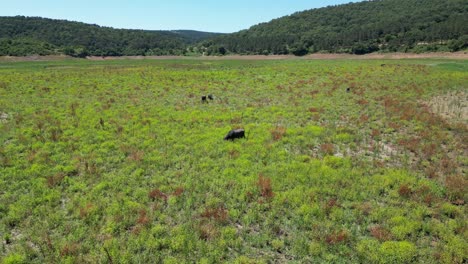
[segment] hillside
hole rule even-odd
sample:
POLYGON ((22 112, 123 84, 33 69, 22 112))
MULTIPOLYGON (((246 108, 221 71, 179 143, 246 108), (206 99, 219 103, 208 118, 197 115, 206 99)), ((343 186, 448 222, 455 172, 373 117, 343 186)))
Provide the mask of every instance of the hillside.
POLYGON ((103 56, 138 55, 179 55, 184 54, 187 46, 201 40, 218 35, 219 34, 188 30, 170 31, 155 31, 139 30, 117 29, 76 22, 35 17, 15 16, 17 17, 0 17, 0 55, 6 55, 21 56, 34 54, 45 55, 63 53, 74 56, 83 57, 88 55, 103 56))
POLYGON ((203 43, 200 48, 205 50, 209 54, 223 53, 227 52, 241 54, 288 54, 303 55, 308 53, 323 52, 333 52, 362 54, 377 51, 404 51, 422 52, 429 51, 456 51, 468 47, 468 0, 375 0, 328 7, 300 12, 251 27, 250 29, 227 35, 203 43))
POLYGON ((83 23, 35 17, 0 17, 0 55, 22 56, 36 54, 40 55, 63 54, 79 57, 91 55, 98 56, 145 55, 176 55, 197 54, 214 55, 237 54, 287 54, 302 55, 319 52, 364 54, 377 51, 388 52, 428 52, 465 50, 468 46, 468 0, 375 0, 321 8, 304 11, 253 26, 249 29, 231 34, 212 33, 189 30, 157 31, 118 29, 83 23))
POLYGON ((194 43, 208 39, 223 35, 223 33, 202 32, 201 31, 189 30, 188 30, 173 30, 169 32, 175 33, 183 37, 186 41, 190 43, 194 43))

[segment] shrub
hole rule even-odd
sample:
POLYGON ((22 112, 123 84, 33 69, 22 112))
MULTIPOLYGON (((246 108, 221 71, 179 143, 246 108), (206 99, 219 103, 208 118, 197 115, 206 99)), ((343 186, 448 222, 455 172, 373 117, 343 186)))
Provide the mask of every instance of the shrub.
POLYGON ((337 134, 334 138, 334 140, 337 142, 345 143, 349 143, 353 141, 353 136, 348 133, 341 133, 337 134))
POLYGON ((361 55, 374 52, 379 50, 379 48, 378 46, 374 44, 359 43, 352 45, 351 52, 352 54, 361 55))
POLYGON ((200 215, 205 218, 212 219, 218 222, 226 222, 228 219, 228 212, 226 209, 218 207, 219 208, 206 208, 202 214, 200 215))
POLYGON ((361 123, 365 123, 368 122, 369 118, 369 117, 368 115, 362 114, 359 119, 359 120, 361 123))
POLYGON ((78 244, 76 243, 68 243, 64 245, 60 251, 60 255, 61 257, 70 256, 78 254, 80 248, 78 244))
POLYGON ((47 181, 48 187, 52 188, 53 187, 61 183, 65 176, 66 175, 62 173, 58 173, 52 176, 47 177, 47 181))
POLYGON ((346 167, 350 164, 349 161, 349 160, 343 158, 332 156, 326 156, 324 159, 324 163, 328 166, 329 166, 335 169, 339 168, 346 167))
POLYGON ((468 186, 468 182, 464 176, 460 175, 455 175, 451 176, 448 176, 445 181, 445 185, 446 185, 449 197, 450 200, 456 203, 459 203, 464 204, 466 192, 466 186, 468 186))
POLYGON ((244 256, 237 257, 234 261, 235 264, 262 264, 267 262, 259 259, 255 259, 244 256))
POLYGON ((203 240, 207 241, 211 240, 215 238, 219 235, 219 232, 216 227, 213 223, 203 223, 199 225, 197 229, 199 234, 199 238, 203 240))
POLYGON ((320 256, 324 252, 326 251, 326 247, 319 242, 311 242, 309 245, 309 254, 313 255, 314 256, 320 256))
POLYGON ((139 218, 137 219, 137 223, 143 225, 145 225, 149 223, 149 219, 147 215, 147 211, 143 209, 142 208, 139 212, 139 218))
POLYGON ((153 189, 148 193, 148 197, 153 200, 160 199, 166 201, 168 199, 168 195, 167 195, 159 190, 160 189, 153 189))
POLYGON ((330 234, 325 238, 325 242, 330 245, 336 245, 334 244, 344 243, 348 240, 349 236, 349 232, 345 230, 342 230, 338 232, 334 232, 330 234))
POLYGON ((172 194, 173 196, 177 197, 183 194, 184 190, 184 188, 182 187, 177 187, 172 194))
POLYGON ((320 146, 320 150, 321 150, 323 154, 328 155, 333 155, 334 151, 334 145, 330 143, 325 143, 321 145, 320 146))
POLYGON ((401 197, 409 198, 412 192, 411 188, 406 184, 401 184, 403 185, 400 185, 398 192, 401 197))
POLYGON ((273 248, 275 250, 279 252, 283 249, 285 245, 283 240, 278 239, 274 239, 273 241, 272 239, 271 245, 273 248))
POLYGON ((274 197, 274 195, 271 184, 271 179, 263 176, 263 175, 260 174, 257 183, 257 185, 259 189, 261 196, 267 199, 270 199, 274 197))
POLYGON ((466 243, 463 239, 456 237, 452 237, 444 247, 444 248, 440 256, 442 262, 445 263, 465 263, 468 258, 468 254, 466 248, 466 243))
POLYGON ((12 254, 10 255, 9 255, 3 259, 2 264, 24 264, 29 263, 26 261, 26 257, 20 254, 12 254))
POLYGON ((370 227, 369 230, 372 236, 380 241, 386 241, 391 239, 392 237, 390 231, 385 228, 378 225, 376 226, 370 227))
POLYGON ((380 260, 381 262, 390 263, 409 263, 413 261, 417 254, 417 250, 415 245, 407 241, 400 241, 402 242, 394 241, 387 241, 382 244, 379 251, 381 259, 380 260))
POLYGON ((368 261, 363 261, 362 263, 368 262, 373 263, 378 263, 380 256, 379 252, 380 246, 378 241, 374 239, 366 239, 359 241, 356 247, 358 254, 364 259, 368 261))
POLYGON ((281 140, 286 133, 286 128, 282 126, 278 126, 276 127, 270 131, 271 133, 272 139, 275 141, 281 140))
POLYGON ((447 217, 454 218, 460 215, 462 215, 462 211, 456 206, 449 203, 445 203, 441 206, 440 210, 442 213, 443 214, 447 216, 447 217))
POLYGON ((402 216, 397 216, 390 219, 390 223, 392 226, 391 231, 392 235, 396 237, 398 239, 404 239, 408 236, 410 235, 414 235, 421 227, 421 225, 418 221, 414 221, 402 216))

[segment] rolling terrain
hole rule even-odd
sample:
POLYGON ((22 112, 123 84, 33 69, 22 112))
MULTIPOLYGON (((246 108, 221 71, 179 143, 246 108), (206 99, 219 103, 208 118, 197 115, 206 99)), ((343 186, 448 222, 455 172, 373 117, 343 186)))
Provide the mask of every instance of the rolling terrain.
POLYGON ((15 17, 0 17, 0 55, 24 56, 36 54, 40 55, 63 54, 79 57, 94 56, 153 55, 182 55, 186 53, 187 46, 221 34, 189 30, 159 31, 119 29, 64 20, 59 20, 36 17, 29 17, 17 16, 15 17))

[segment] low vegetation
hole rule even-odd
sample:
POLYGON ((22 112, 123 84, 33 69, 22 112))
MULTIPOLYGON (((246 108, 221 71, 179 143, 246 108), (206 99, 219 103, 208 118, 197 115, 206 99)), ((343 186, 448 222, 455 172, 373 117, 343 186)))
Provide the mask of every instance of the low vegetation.
POLYGON ((2 263, 263 263, 276 262, 329 263, 463 263, 467 261, 467 134, 466 120, 440 114, 436 103, 441 97, 467 93, 468 63, 464 61, 434 60, 373 60, 369 61, 317 60, 250 61, 185 59, 181 60, 122 60, 104 61, 68 60, 49 62, 0 62, 0 259, 2 263), (231 141, 222 140, 227 131, 244 127, 247 137, 231 141), (202 104, 201 95, 212 94, 214 99, 202 104))

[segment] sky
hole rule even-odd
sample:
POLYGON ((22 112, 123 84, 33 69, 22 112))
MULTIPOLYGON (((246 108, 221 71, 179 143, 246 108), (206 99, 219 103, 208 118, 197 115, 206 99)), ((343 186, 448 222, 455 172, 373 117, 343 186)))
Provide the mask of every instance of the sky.
POLYGON ((249 28, 251 26, 300 11, 332 5, 342 4, 352 2, 359 2, 359 0, 241 0, 233 1, 211 0, 196 1, 184 0, 136 0, 130 1, 114 0, 0 0, 0 16, 14 16, 18 15, 29 16, 35 16, 76 21, 118 28, 156 30, 167 30, 188 29, 212 32, 229 33, 249 28))

